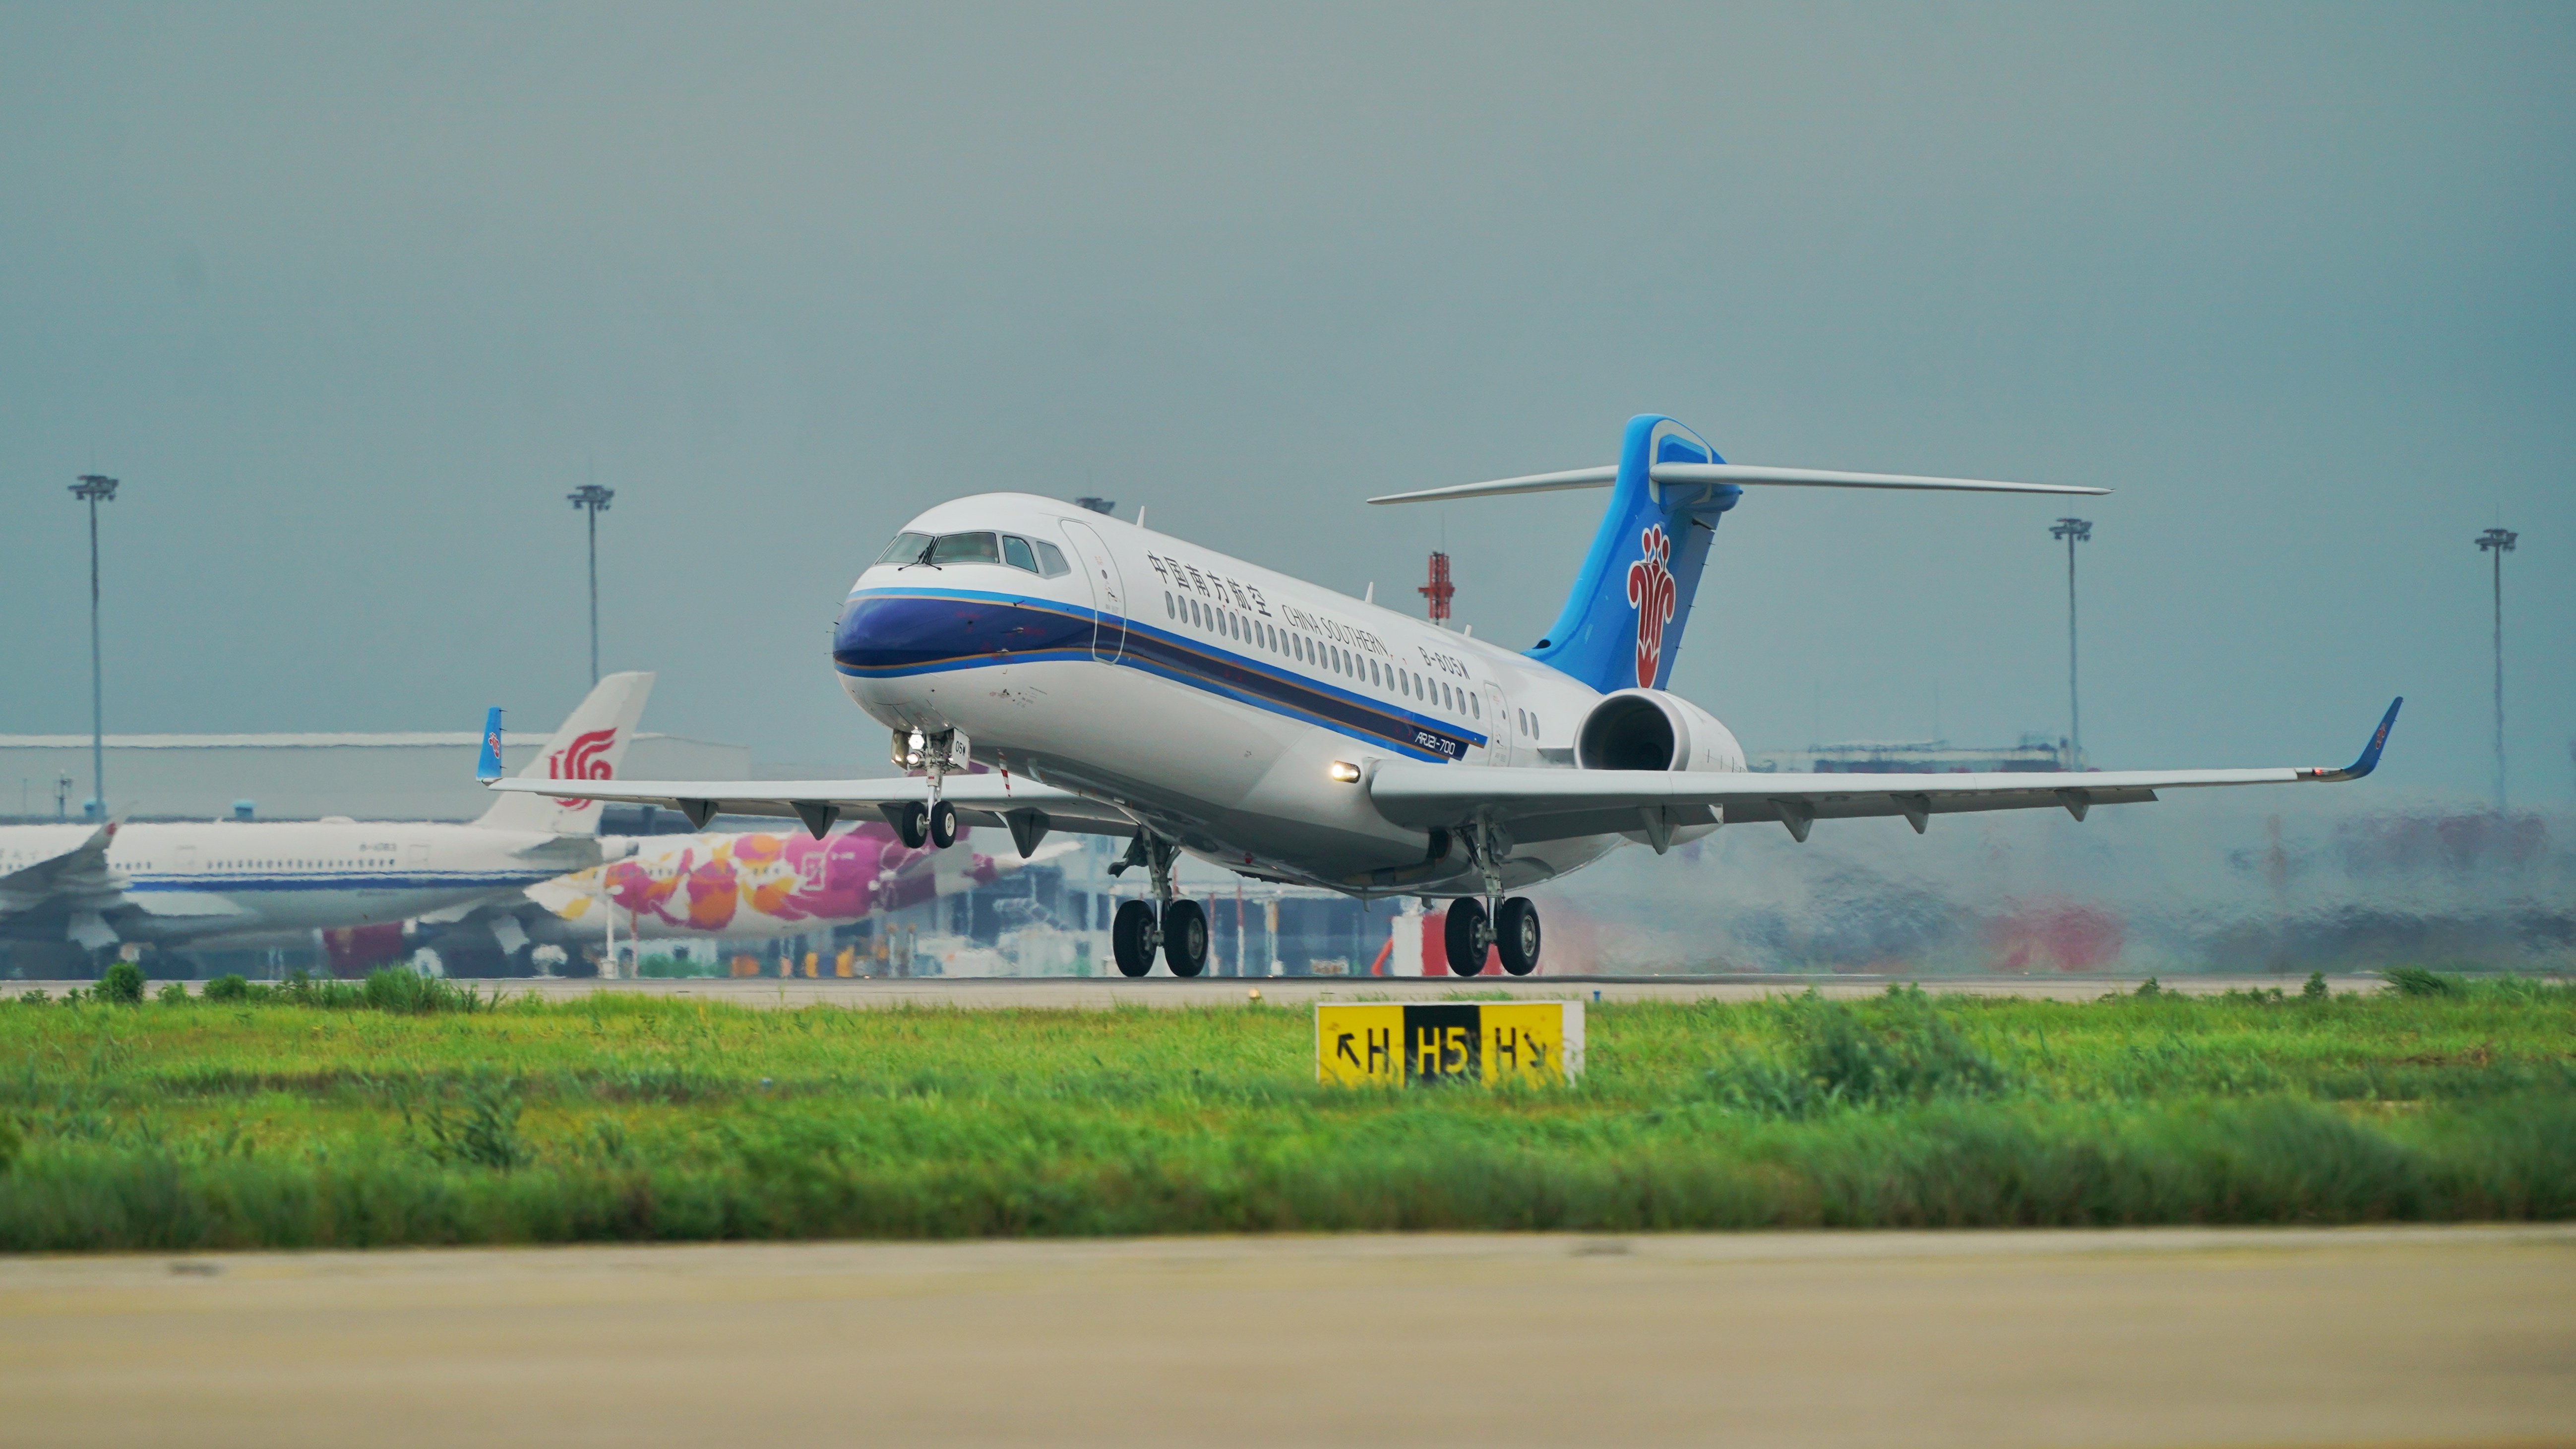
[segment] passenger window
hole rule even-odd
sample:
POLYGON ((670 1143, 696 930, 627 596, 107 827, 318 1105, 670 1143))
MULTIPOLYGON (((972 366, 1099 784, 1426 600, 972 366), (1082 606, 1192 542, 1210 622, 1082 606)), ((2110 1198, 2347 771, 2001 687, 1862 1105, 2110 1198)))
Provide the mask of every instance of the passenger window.
POLYGON ((1053 578, 1062 576, 1070 572, 1070 567, 1060 549, 1045 540, 1035 540, 1034 545, 1039 561, 1039 572, 1045 577, 1053 578))
POLYGON ((1039 571, 1034 552, 1027 540, 1015 535, 1004 535, 1002 541, 1004 559, 1009 565, 1034 573, 1039 571))
POLYGON ((1479 697, 1471 691, 1468 695, 1471 717, 1481 720, 1481 707, 1479 697))
POLYGON ((942 535, 931 547, 928 562, 933 565, 973 563, 998 563, 1000 558, 995 534, 988 532, 942 535))
POLYGON ((1175 601, 1172 595, 1166 590, 1165 597, 1168 616, 1176 617, 1177 613, 1175 601))
POLYGON ((914 532, 900 532, 874 561, 876 565, 895 563, 907 564, 919 562, 933 541, 930 535, 914 532))

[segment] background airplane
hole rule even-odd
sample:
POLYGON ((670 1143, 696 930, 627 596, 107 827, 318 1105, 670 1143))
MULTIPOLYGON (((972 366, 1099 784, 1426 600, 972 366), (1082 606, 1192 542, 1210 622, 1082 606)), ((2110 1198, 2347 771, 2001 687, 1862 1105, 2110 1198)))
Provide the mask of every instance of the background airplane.
MULTIPOLYGON (((631 781, 576 788, 589 797, 666 804, 701 822, 716 810, 794 815, 818 836, 847 808, 879 810, 907 843, 950 844, 964 818, 1002 822, 1024 853, 1054 827, 1129 836, 1127 862, 1149 869, 1154 900, 1122 903, 1112 927, 1120 969, 1141 976, 1158 953, 1182 977, 1205 969, 1205 912, 1174 890, 1172 864, 1185 851, 1249 876, 1371 895, 1444 896, 1451 968, 1473 972, 1493 946, 1514 975, 1536 969, 1542 941, 1536 908, 1516 890, 1569 873, 1632 841, 1661 852, 1731 822, 1777 822, 1803 842, 1818 819, 1901 816, 1919 833, 1936 813, 2060 807, 2081 821, 2093 806, 2151 801, 2162 788, 2351 780, 2371 772, 2397 711, 2392 707, 2351 767, 2088 772, 2035 783, 2031 775, 1750 773, 1737 740, 1713 714, 1665 690, 1718 524, 1751 487, 1808 487, 2056 495, 2105 493, 2101 488, 1732 465, 1678 421, 1644 414, 1629 421, 1616 464, 1375 498, 1387 504, 1606 486, 1612 498, 1555 626, 1520 654, 1159 534, 1033 494, 989 494, 936 505, 903 530, 849 591, 835 635, 834 664, 851 700, 894 733, 894 758, 919 778, 796 782, 631 781)), ((486 778, 504 793, 533 787, 486 778)))
MULTIPOLYGON (((333 971, 350 976, 430 949, 444 974, 483 974, 487 964, 544 945, 579 951, 605 946, 612 916, 619 941, 752 941, 824 934, 882 912, 924 903, 989 884, 1021 866, 972 852, 906 848, 883 822, 862 822, 838 828, 824 839, 783 832, 704 833, 604 840, 605 863, 527 886, 518 896, 481 900, 405 922, 324 933, 333 971)), ((1041 848, 1040 856, 1074 845, 1069 840, 1041 848)))
MULTIPOLYGON (((600 862, 599 805, 589 798, 541 792, 503 796, 472 823, 320 821, 157 823, 0 827, 0 938, 98 955, 130 942, 165 948, 311 945, 316 932, 352 930, 399 936, 405 919, 521 892, 528 886, 600 862)), ((613 779, 651 689, 653 674, 627 673, 605 676, 559 728, 523 777, 537 784, 613 779)))

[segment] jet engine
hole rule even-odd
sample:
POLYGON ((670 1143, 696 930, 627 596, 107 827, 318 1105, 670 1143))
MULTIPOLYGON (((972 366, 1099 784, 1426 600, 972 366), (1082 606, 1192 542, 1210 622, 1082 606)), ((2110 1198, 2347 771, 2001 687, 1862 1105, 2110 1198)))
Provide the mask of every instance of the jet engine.
POLYGON ((1743 771, 1746 763, 1739 742, 1721 722, 1689 701, 1664 691, 1632 687, 1603 697, 1584 719, 1577 733, 1576 759, 1583 768, 1666 771, 1743 771))
MULTIPOLYGON (((1737 772, 1746 769, 1740 743, 1720 721, 1690 702, 1664 691, 1632 687, 1603 697, 1583 720, 1576 735, 1576 762, 1587 769, 1693 772, 1737 772)), ((1641 808, 1638 829, 1619 832, 1662 853, 1673 845, 1700 839, 1721 823, 1717 810, 1704 804, 1641 808)))

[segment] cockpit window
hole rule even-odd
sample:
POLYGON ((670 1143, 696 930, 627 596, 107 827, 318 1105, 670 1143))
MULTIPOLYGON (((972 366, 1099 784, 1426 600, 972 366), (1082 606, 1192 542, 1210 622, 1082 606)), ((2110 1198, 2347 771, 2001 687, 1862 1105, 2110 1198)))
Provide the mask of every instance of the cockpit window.
POLYGON ((1036 540, 1033 544, 1038 554, 1041 574, 1048 578, 1058 577, 1071 572, 1070 567, 1060 549, 1045 540, 1036 540))
POLYGON ((914 532, 901 532, 876 559, 876 565, 918 563, 933 541, 930 535, 914 532))
POLYGON ((1039 572, 1034 554, 1028 541, 1016 535, 1002 535, 1003 560, 1014 567, 1033 572, 1039 572))
POLYGON ((943 534, 931 547, 927 562, 934 566, 970 563, 998 563, 1000 558, 996 535, 989 532, 943 534))

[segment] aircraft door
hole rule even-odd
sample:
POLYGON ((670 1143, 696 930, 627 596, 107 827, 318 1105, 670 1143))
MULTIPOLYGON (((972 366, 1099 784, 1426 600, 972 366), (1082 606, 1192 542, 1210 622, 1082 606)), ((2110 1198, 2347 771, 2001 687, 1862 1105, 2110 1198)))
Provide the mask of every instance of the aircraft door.
POLYGON ((1524 744, 1509 702, 1498 684, 1488 682, 1483 687, 1488 738, 1488 763, 1499 765, 1517 765, 1525 763, 1524 744))
POLYGON ((1098 533, 1087 524, 1068 519, 1062 524, 1092 591, 1096 614, 1092 653, 1101 662, 1116 663, 1123 653, 1126 614, 1123 581, 1113 557, 1098 533))

